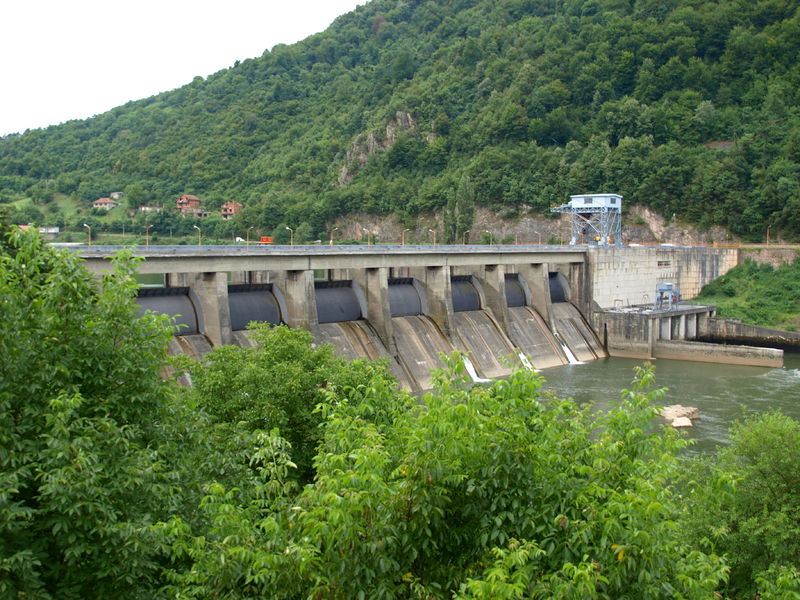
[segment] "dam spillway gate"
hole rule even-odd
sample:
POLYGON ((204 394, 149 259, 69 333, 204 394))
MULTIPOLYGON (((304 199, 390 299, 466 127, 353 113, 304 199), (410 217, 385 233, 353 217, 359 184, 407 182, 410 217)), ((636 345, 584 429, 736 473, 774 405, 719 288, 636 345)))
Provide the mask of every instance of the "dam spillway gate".
POLYGON ((457 350, 467 355, 468 370, 476 381, 506 376, 520 363, 538 369, 565 364, 564 343, 579 343, 573 352, 589 359, 583 351, 588 336, 574 334, 574 323, 582 321, 579 287, 569 281, 585 267, 582 255, 571 251, 547 256, 553 263, 531 262, 531 254, 523 253, 520 260, 498 265, 482 253, 453 265, 409 261, 409 266, 368 266, 339 268, 271 269, 240 271, 197 270, 164 273, 164 288, 142 288, 138 297, 141 310, 171 315, 177 327, 172 352, 182 352, 200 358, 212 348, 222 344, 253 346, 248 329, 251 321, 309 329, 318 342, 332 344, 339 355, 348 358, 386 359, 403 387, 416 392, 432 388, 432 370, 443 366, 441 356, 457 350), (570 309, 555 308, 551 294, 570 309), (553 279, 563 285, 554 293, 553 279))

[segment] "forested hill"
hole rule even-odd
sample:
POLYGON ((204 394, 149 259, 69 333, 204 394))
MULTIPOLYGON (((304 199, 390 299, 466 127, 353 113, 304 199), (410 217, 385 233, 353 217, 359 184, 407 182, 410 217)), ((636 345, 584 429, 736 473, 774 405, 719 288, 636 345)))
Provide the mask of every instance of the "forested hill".
POLYGON ((292 46, 278 45, 262 55, 168 93, 127 104, 99 116, 0 139, 0 199, 6 202, 28 196, 43 204, 55 193, 73 195, 84 203, 123 189, 132 203, 168 203, 181 193, 198 194, 210 208, 237 199, 248 207, 237 219, 266 228, 287 225, 321 233, 330 219, 359 209, 411 218, 421 212, 446 210, 457 198, 509 214, 543 211, 574 193, 613 191, 634 202, 703 226, 723 225, 744 238, 760 239, 769 225, 773 235, 800 238, 800 20, 797 3, 787 0, 419 0, 375 0, 339 18, 327 30, 292 46))

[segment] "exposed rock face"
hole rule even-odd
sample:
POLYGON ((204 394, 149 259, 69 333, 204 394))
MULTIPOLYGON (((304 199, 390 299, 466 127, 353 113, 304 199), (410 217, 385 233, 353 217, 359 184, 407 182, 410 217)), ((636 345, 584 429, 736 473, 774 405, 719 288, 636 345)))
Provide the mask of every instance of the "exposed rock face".
POLYGON ((352 179, 352 174, 366 163, 370 155, 381 149, 386 149, 393 145, 399 131, 407 130, 418 131, 418 124, 410 113, 403 111, 396 111, 394 122, 387 124, 385 130, 385 136, 380 140, 373 131, 360 134, 352 143, 348 150, 338 178, 338 185, 344 185, 352 179))
MULTIPOLYGON (((472 225, 467 236, 457 240, 458 245, 463 240, 469 243, 479 243, 486 231, 491 233, 493 243, 512 243, 528 244, 567 243, 569 236, 569 222, 560 218, 555 219, 542 216, 524 216, 510 220, 501 218, 498 213, 482 207, 476 207, 472 225)), ((362 227, 367 229, 382 243, 399 243, 403 237, 402 232, 408 227, 405 237, 406 243, 432 243, 431 229, 438 231, 437 243, 443 243, 444 230, 442 213, 418 215, 413 223, 402 225, 394 215, 377 215, 362 213, 354 213, 338 219, 332 226, 340 228, 337 236, 355 239, 366 238, 362 227)), ((526 213, 524 206, 520 213, 526 213)))
MULTIPOLYGON (((529 214, 527 205, 519 207, 519 216, 509 219, 502 218, 499 213, 477 205, 474 218, 467 241, 479 242, 483 233, 489 231, 495 244, 503 241, 524 244, 569 243, 570 231, 569 215, 561 215, 556 218, 540 214, 529 214)), ((681 224, 681 234, 671 238, 672 232, 678 225, 664 225, 664 218, 648 209, 631 206, 631 215, 648 214, 646 222, 635 223, 638 217, 628 217, 622 227, 622 236, 625 243, 656 244, 662 242, 678 244, 690 244, 701 243, 704 236, 712 238, 711 231, 701 235, 691 226, 681 224), (648 223, 652 223, 655 234, 648 223)), ((399 242, 403 228, 392 215, 353 214, 338 220, 333 226, 343 230, 358 222, 369 228, 380 240, 399 242)), ((386 147, 386 140, 378 141, 373 134, 364 137, 358 151, 354 151, 355 143, 348 155, 348 164, 352 160, 355 168, 348 170, 347 163, 341 170, 340 183, 345 183, 360 166, 366 162, 370 152, 386 147)), ((425 214, 417 217, 406 237, 421 242, 430 237, 427 229, 437 229, 439 233, 438 241, 442 242, 442 214, 425 214)), ((358 230, 353 229, 354 235, 344 237, 359 237, 358 230)), ((715 239, 722 240, 726 237, 720 232, 715 239)))
POLYGON ((692 407, 685 407, 679 404, 665 407, 660 411, 660 415, 670 422, 673 427, 691 427, 692 423, 691 419, 695 419, 699 417, 699 409, 692 407))
POLYGON ((630 205, 627 216, 623 225, 623 238, 625 242, 644 243, 671 243, 679 245, 689 245, 708 244, 715 241, 719 242, 728 240, 728 234, 723 228, 715 227, 703 232, 698 231, 693 225, 677 222, 674 216, 667 218, 646 207, 637 205, 630 205))
MULTIPOLYGON (((571 233, 569 215, 550 216, 538 213, 530 214, 528 206, 522 205, 516 211, 519 216, 504 219, 500 213, 481 206, 476 206, 473 223, 466 238, 467 242, 478 243, 486 231, 491 232, 493 243, 548 244, 568 244, 571 233)), ((656 244, 667 243, 692 245, 726 240, 728 236, 723 229, 710 230, 701 234, 691 226, 683 224, 667 223, 663 217, 646 208, 631 205, 630 212, 622 226, 624 243, 656 244)), ((390 243, 399 243, 404 229, 410 227, 406 235, 407 243, 426 243, 432 239, 429 229, 438 230, 437 243, 443 243, 442 208, 441 213, 418 215, 413 222, 402 226, 394 215, 352 214, 337 220, 333 225, 341 230, 340 236, 358 239, 364 236, 361 226, 366 227, 377 239, 390 243)), ((383 140, 378 140, 374 134, 364 134, 359 145, 355 141, 348 154, 348 158, 340 173, 340 184, 346 183, 367 160, 370 153, 389 146, 388 140, 394 140, 399 126, 392 125, 386 128, 394 130, 383 140)), ((414 124, 413 119, 407 123, 414 124)))

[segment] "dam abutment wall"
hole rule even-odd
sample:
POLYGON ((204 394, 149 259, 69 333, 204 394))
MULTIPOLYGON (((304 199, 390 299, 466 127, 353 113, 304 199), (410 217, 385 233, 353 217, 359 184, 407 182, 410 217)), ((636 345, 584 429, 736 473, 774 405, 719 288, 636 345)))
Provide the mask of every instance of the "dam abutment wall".
POLYGON ((588 247, 587 252, 588 268, 584 271, 591 280, 588 284, 591 291, 591 300, 599 308, 623 307, 644 305, 653 303, 657 283, 672 283, 678 287, 683 299, 691 299, 698 295, 703 286, 713 281, 737 265, 739 261, 739 250, 734 248, 652 246, 626 246, 622 247, 588 247))

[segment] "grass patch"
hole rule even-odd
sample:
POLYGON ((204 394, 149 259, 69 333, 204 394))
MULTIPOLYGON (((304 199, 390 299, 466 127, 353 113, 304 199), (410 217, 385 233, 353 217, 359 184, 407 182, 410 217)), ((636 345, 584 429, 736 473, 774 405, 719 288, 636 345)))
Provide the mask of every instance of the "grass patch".
POLYGON ((704 288, 695 300, 703 303, 716 305, 719 317, 740 319, 744 323, 781 329, 795 330, 800 322, 800 261, 796 260, 777 269, 769 265, 761 265, 748 258, 743 264, 736 267, 704 288))

